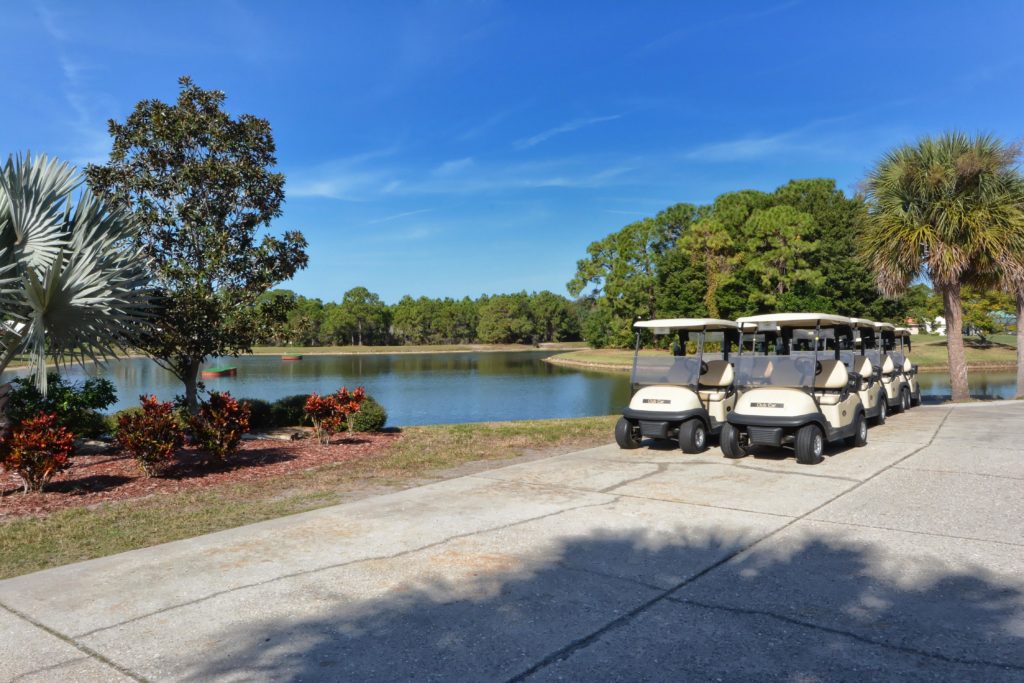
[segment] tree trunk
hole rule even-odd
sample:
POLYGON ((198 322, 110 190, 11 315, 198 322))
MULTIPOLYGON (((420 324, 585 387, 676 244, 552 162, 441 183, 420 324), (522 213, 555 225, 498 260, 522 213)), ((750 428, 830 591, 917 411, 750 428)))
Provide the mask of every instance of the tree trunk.
POLYGON ((1017 378, 1016 399, 1024 398, 1024 289, 1020 289, 1016 293, 1015 297, 1016 301, 1017 327, 1016 333, 1017 347, 1016 358, 1017 356, 1017 378))
POLYGON ((959 284, 941 288, 943 297, 944 311, 946 319, 947 349, 951 390, 951 397, 954 402, 969 401, 968 375, 962 331, 963 324, 962 311, 962 304, 959 284))
POLYGON ((197 388, 200 365, 200 361, 194 360, 189 362, 184 374, 185 393, 186 405, 190 414, 194 414, 198 413, 198 388, 197 388))

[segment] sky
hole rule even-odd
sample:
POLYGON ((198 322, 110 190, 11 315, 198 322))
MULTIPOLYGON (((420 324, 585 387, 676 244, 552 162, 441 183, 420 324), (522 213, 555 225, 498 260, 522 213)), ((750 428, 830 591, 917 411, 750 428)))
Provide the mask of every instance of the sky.
POLYGON ((0 93, 0 152, 47 152, 80 165, 104 161, 110 149, 107 120, 123 120, 141 99, 175 100, 179 75, 189 75, 202 88, 224 90, 229 112, 269 119, 277 143, 278 169, 286 175, 286 204, 270 230, 300 229, 309 241, 310 266, 284 285, 304 295, 337 301, 351 287, 365 286, 391 304, 406 294, 437 297, 547 289, 562 294, 590 242, 678 202, 707 203, 723 192, 749 188, 769 191, 795 177, 831 177, 848 193, 888 148, 953 128, 1016 140, 1024 134, 1024 53, 1019 48, 1024 2, 600 2, 486 2, 246 2, 239 0, 148 2, 2 1, 4 87, 0 93))

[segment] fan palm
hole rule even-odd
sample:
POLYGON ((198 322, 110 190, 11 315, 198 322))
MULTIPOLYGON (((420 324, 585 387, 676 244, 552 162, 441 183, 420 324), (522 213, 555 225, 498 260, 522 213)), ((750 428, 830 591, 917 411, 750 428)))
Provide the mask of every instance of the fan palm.
POLYGON ((72 193, 82 185, 82 177, 68 164, 42 156, 10 157, 0 171, 0 371, 4 370, 16 354, 28 353, 39 390, 46 391, 46 358, 51 357, 59 363, 100 359, 115 355, 116 348, 129 342, 146 314, 149 278, 146 260, 134 243, 135 228, 127 213, 109 208, 85 189, 74 203, 72 193))
POLYGON ((1021 177, 1016 167, 1019 150, 985 134, 972 138, 956 131, 935 138, 925 137, 913 145, 905 145, 889 152, 867 176, 868 219, 862 236, 863 254, 874 272, 879 289, 887 295, 898 295, 916 278, 925 275, 943 299, 946 320, 948 357, 953 400, 965 400, 969 397, 962 328, 961 285, 990 282, 996 274, 1024 261, 1024 217, 1021 206, 1021 177))

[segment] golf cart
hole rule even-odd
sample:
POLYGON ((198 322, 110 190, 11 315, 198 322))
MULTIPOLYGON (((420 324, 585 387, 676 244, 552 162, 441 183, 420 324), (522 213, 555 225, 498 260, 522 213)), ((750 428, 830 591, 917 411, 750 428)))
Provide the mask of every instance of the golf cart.
POLYGON ((709 436, 719 432, 736 400, 732 364, 728 361, 731 347, 739 342, 738 324, 728 320, 685 318, 641 321, 635 323, 637 341, 631 378, 632 398, 615 428, 616 441, 622 449, 638 448, 642 438, 676 439, 684 453, 699 453, 706 449, 709 436), (645 331, 652 332, 657 350, 659 338, 669 335, 674 337, 671 350, 645 351, 641 349, 645 331), (705 344, 719 342, 722 350, 717 353, 705 353, 705 344), (687 356, 687 344, 691 340, 695 345, 695 353, 687 356))
POLYGON ((880 342, 877 366, 883 386, 886 392, 888 406, 891 412, 900 413, 910 409, 912 403, 912 395, 903 370, 904 358, 898 354, 895 328, 891 323, 874 323, 877 336, 880 342))
POLYGON ((774 356, 749 356, 742 354, 734 358, 736 384, 742 391, 720 437, 722 452, 729 458, 745 457, 753 446, 792 447, 795 451, 797 461, 802 464, 816 464, 822 460, 825 443, 845 439, 850 446, 864 446, 868 439, 865 413, 858 391, 861 381, 860 374, 850 372, 840 358, 840 347, 852 348, 852 327, 850 318, 820 313, 782 313, 738 318, 745 333, 751 323, 759 329, 777 330, 781 341, 774 356), (794 336, 798 343, 794 351, 794 336))
POLYGON ((840 355, 849 372, 859 374, 860 382, 857 390, 867 418, 875 425, 885 424, 888 412, 888 404, 885 389, 882 385, 878 363, 877 340, 875 334, 875 324, 871 321, 859 318, 850 318, 854 336, 854 350, 841 350, 840 355))
POLYGON ((917 377, 918 371, 918 365, 912 364, 908 356, 911 351, 911 333, 908 328, 898 327, 894 330, 899 349, 893 355, 901 369, 910 393, 910 406, 915 407, 921 404, 920 384, 917 377))

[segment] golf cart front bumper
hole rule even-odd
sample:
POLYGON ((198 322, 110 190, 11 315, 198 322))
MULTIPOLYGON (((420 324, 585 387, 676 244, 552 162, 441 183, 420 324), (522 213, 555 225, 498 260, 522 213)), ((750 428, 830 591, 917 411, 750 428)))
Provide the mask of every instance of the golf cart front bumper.
POLYGON ((707 424, 703 409, 693 409, 676 412, 639 410, 627 407, 623 412, 623 417, 629 421, 637 423, 643 437, 665 439, 670 438, 670 432, 678 427, 682 422, 697 417, 707 424))
POLYGON ((751 445, 780 446, 785 435, 794 431, 805 425, 812 423, 817 424, 827 431, 820 414, 815 413, 793 416, 779 416, 745 415, 734 412, 729 414, 727 419, 730 424, 744 429, 751 445))

